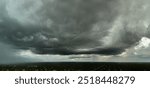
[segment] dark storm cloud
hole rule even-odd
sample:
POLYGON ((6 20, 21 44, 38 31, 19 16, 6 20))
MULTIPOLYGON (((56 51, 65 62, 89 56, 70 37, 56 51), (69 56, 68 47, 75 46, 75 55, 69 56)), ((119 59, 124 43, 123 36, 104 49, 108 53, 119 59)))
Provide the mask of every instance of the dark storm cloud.
POLYGON ((150 5, 148 4, 150 1, 148 0, 125 0, 127 1, 122 0, 121 3, 122 7, 120 9, 120 14, 116 20, 116 21, 113 26, 110 32, 109 36, 107 36, 108 40, 110 40, 109 45, 111 46, 115 45, 114 46, 118 47, 118 46, 126 48, 131 47, 136 45, 142 37, 149 37, 150 33, 149 25, 150 23, 150 19, 149 14, 150 16, 150 5))
MULTIPOLYGON (((132 3, 130 1, 118 0, 35 0, 0 0, 0 11, 1 9, 0 16, 0 37, 1 41, 11 44, 15 46, 20 49, 29 49, 36 53, 43 54, 104 54, 108 55, 109 54, 113 55, 118 54, 122 52, 127 48, 135 44, 145 34, 138 30, 145 29, 140 24, 139 28, 135 22, 145 18, 138 18, 142 16, 130 16, 135 13, 129 10, 139 9, 136 7, 132 7, 132 3), (125 6, 129 7, 126 9, 125 8, 125 6)), ((131 1, 136 2, 135 0, 131 1)))
POLYGON ((10 64, 19 63, 32 62, 32 60, 30 60, 27 58, 23 58, 19 56, 16 54, 17 50, 16 49, 15 50, 13 46, 3 43, 0 42, 0 64, 10 64))

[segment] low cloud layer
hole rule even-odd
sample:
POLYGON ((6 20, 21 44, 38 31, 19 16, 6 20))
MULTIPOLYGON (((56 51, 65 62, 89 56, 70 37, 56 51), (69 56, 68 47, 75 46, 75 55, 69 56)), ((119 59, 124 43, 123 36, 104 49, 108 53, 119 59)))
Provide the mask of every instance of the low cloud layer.
POLYGON ((94 54, 113 55, 117 55, 122 53, 127 49, 136 45, 142 37, 150 37, 150 9, 149 0, 35 0, 0 0, 0 41, 7 44, 14 46, 16 50, 30 50, 34 53, 41 54, 60 54, 64 55, 77 54, 94 54))
POLYGON ((22 55, 17 55, 18 50, 14 49, 14 47, 5 43, 1 43, 0 41, 0 64, 8 64, 21 63, 30 62, 34 61, 28 58, 22 57, 20 56, 22 55))

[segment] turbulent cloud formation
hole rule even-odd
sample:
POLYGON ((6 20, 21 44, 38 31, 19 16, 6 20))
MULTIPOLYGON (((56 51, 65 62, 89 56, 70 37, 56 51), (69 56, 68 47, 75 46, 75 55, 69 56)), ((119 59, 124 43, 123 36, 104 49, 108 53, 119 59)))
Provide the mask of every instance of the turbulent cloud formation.
POLYGON ((97 54, 112 55, 116 55, 122 53, 126 49, 130 47, 135 46, 142 37, 150 37, 150 25, 149 27, 150 21, 150 9, 149 0, 35 0, 0 0, 0 41, 11 44, 19 49, 30 50, 35 53, 40 54, 61 54, 65 55, 74 54, 97 54))

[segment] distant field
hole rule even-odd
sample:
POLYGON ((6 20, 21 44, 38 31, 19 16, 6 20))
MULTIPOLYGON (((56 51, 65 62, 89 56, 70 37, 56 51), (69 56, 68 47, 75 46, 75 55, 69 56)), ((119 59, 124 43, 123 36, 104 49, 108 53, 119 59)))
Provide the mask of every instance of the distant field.
POLYGON ((98 63, 94 62, 85 62, 87 63, 81 62, 83 63, 79 62, 59 62, 61 63, 55 62, 57 63, 39 63, 21 64, 5 65, 0 65, 0 70, 3 71, 150 71, 150 63, 110 63, 96 62, 98 63))

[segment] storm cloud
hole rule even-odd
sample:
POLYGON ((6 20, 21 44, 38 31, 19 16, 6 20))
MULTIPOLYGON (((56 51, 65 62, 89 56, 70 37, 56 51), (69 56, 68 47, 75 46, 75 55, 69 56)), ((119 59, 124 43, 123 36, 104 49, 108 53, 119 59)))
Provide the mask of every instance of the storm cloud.
POLYGON ((150 21, 150 9, 149 0, 35 0, 0 0, 0 41, 10 44, 18 49, 26 50, 30 50, 35 53, 40 54, 61 54, 65 55, 74 54, 97 54, 112 55, 116 55, 121 53, 125 51, 125 49, 135 46, 142 37, 150 37, 150 25, 149 27, 150 21))

